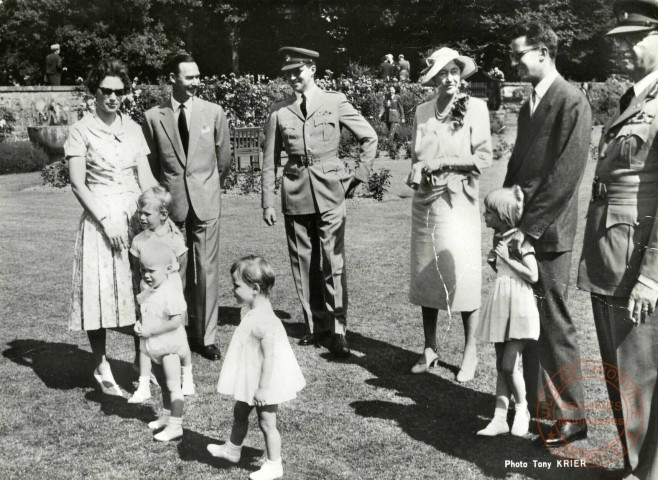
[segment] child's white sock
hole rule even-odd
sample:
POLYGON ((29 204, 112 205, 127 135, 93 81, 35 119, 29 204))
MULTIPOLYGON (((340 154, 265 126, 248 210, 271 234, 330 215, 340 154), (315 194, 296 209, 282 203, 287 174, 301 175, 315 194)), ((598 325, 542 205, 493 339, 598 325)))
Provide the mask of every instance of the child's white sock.
POLYGON ((241 452, 242 446, 238 446, 233 444, 229 439, 224 445, 210 444, 207 447, 208 452, 215 457, 222 458, 229 461, 233 463, 239 462, 241 456, 241 452))
POLYGON ((511 430, 511 434, 517 436, 524 436, 528 433, 529 429, 530 419, 530 414, 528 410, 527 402, 522 403, 517 403, 515 406, 515 415, 513 423, 511 430))
POLYGON ((195 387, 193 379, 192 370, 192 365, 187 366, 181 366, 182 378, 182 391, 183 395, 187 396, 195 394, 195 387))
POLYGON ((249 477, 250 480, 274 480, 283 477, 282 459, 280 458, 276 460, 268 460, 261 466, 260 470, 252 473, 249 477))
POLYGON ((160 417, 156 420, 149 423, 148 426, 151 430, 157 430, 166 426, 170 417, 171 411, 167 409, 163 409, 160 417))
POLYGON ((509 427, 507 423, 507 410, 502 408, 495 408, 494 416, 490 423, 484 429, 477 432, 477 436, 486 436, 491 437, 509 433, 509 427))
POLYGON ((182 422, 182 417, 176 417, 170 416, 167 423, 166 427, 158 434, 154 435, 154 439, 160 441, 165 442, 173 440, 182 436, 183 435, 182 422))
POLYGON ((141 403, 151 398, 150 383, 150 376, 140 376, 139 381, 138 388, 130 399, 128 399, 128 403, 134 404, 135 403, 141 403))

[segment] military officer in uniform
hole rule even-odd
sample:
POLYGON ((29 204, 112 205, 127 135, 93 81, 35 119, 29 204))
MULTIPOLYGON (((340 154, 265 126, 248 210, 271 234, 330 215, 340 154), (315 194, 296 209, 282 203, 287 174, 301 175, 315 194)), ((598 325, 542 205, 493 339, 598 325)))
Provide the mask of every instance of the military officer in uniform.
POLYGON ((271 226, 276 222, 274 191, 276 172, 282 150, 286 151, 288 160, 283 170, 283 181, 281 190, 282 204, 291 265, 296 288, 310 334, 300 340, 300 345, 323 344, 338 358, 349 357, 350 351, 345 339, 347 306, 347 287, 345 267, 344 240, 346 217, 345 198, 361 183, 368 179, 377 149, 377 136, 374 130, 359 112, 350 104, 342 93, 323 91, 315 83, 317 52, 296 47, 283 47, 278 51, 284 57, 282 69, 294 91, 294 95, 273 105, 268 120, 262 174, 262 204, 264 221, 271 226), (337 156, 341 127, 346 127, 360 142, 360 164, 356 172, 351 173, 337 156))
POLYGON ((591 293, 593 310, 601 354, 609 374, 608 391, 612 406, 623 400, 623 409, 612 408, 616 418, 623 421, 618 427, 629 478, 658 479, 658 395, 655 388, 658 371, 658 316, 655 310, 658 296, 658 144, 656 140, 658 132, 658 0, 618 0, 615 5, 619 25, 608 33, 618 43, 621 64, 635 83, 620 99, 620 112, 604 127, 599 147, 599 156, 588 214, 582 255, 579 267, 578 286, 591 293), (635 385, 641 395, 628 395, 627 382, 623 383, 626 374, 635 385), (622 397, 616 367, 622 379, 622 397))

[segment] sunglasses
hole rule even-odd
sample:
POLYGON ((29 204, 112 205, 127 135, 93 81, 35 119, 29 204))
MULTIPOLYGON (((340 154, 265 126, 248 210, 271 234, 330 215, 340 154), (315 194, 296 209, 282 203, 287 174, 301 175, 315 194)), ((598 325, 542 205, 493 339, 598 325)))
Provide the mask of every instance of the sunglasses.
POLYGON ((517 63, 520 62, 520 61, 523 56, 531 51, 537 50, 543 47, 539 46, 534 46, 521 51, 516 52, 512 51, 509 53, 510 57, 511 60, 517 63))
POLYGON ((99 89, 104 96, 110 96, 114 93, 117 97, 125 95, 127 93, 127 89, 126 88, 118 89, 114 89, 102 87, 99 87, 99 89))

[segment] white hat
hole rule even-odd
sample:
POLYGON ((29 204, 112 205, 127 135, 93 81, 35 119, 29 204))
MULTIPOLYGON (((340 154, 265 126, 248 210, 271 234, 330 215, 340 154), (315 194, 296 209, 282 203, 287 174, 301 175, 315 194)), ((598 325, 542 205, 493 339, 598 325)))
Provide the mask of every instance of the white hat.
POLYGON ((60 49, 60 45, 56 43, 57 44, 52 44, 50 47, 51 50, 53 51, 58 50, 60 49))
POLYGON ((464 65, 461 74, 461 79, 464 80, 476 72, 478 68, 474 60, 469 57, 461 55, 456 51, 450 48, 445 47, 435 51, 429 58, 425 59, 428 66, 421 74, 420 85, 428 85, 440 70, 451 61, 455 60, 464 65))

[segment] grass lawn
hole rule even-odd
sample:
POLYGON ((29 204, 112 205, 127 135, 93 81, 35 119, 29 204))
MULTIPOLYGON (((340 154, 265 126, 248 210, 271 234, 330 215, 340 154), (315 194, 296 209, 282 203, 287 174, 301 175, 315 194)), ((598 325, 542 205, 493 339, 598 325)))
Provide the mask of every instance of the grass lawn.
MULTIPOLYGON (((440 317, 440 366, 429 374, 412 375, 407 372, 423 348, 420 309, 407 302, 411 190, 402 184, 409 162, 379 159, 374 168, 390 168, 393 174, 391 193, 383 203, 361 198, 349 202, 346 238, 350 301, 348 340, 355 353, 348 361, 332 362, 324 350, 295 345, 304 330, 300 307, 292 281, 282 220, 270 229, 262 222, 258 197, 226 196, 223 203, 221 248, 219 345, 225 351, 239 316, 231 293, 228 267, 239 256, 257 252, 269 259, 278 275, 271 301, 284 322, 308 385, 299 398, 280 407, 280 425, 286 479, 472 479, 479 478, 580 479, 613 478, 616 474, 607 469, 557 468, 554 455, 536 444, 537 433, 524 440, 510 436, 489 440, 475 437, 474 432, 485 426, 493 414, 495 374, 493 345, 481 345, 477 378, 463 386, 454 380, 461 353, 463 334, 460 318, 440 317), (528 467, 505 467, 505 460, 528 461, 528 467), (532 460, 553 462, 551 469, 534 467, 532 460)), ((57 193, 25 188, 41 183, 39 174, 0 176, 0 376, 2 383, 0 410, 0 478, 155 478, 246 479, 264 454, 264 441, 253 416, 241 463, 233 467, 214 459, 206 452, 207 443, 226 441, 231 427, 232 400, 214 393, 221 364, 193 356, 197 394, 186 403, 183 441, 165 444, 154 442, 146 425, 159 409, 159 392, 153 388, 154 398, 149 405, 128 405, 125 400, 103 396, 93 384, 91 355, 85 333, 67 331, 74 238, 81 208, 69 190, 57 193)), ((600 360, 588 295, 572 288, 569 304, 579 330, 583 359, 600 360)), ((126 391, 133 392, 132 338, 114 331, 108 335, 108 349, 116 379, 126 391)), ((580 222, 574 255, 572 282, 575 278, 594 163, 590 161, 580 194, 580 222)), ((483 174, 480 197, 501 184, 506 166, 502 160, 483 174)), ((579 445, 592 448, 614 440, 614 429, 592 428, 590 438, 579 445)), ((602 385, 587 385, 587 400, 607 400, 602 385)), ((488 293, 494 273, 484 267, 484 296, 488 293)), ((491 232, 483 227, 483 255, 491 244, 491 232)))

